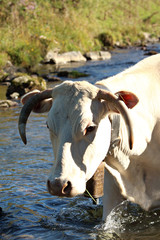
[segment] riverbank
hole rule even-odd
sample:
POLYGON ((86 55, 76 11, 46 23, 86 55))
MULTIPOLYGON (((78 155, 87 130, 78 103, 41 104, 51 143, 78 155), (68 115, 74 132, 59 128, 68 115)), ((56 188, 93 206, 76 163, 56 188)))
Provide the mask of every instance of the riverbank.
MULTIPOLYGON (((124 64, 127 64, 128 59, 131 65, 132 61, 133 63, 137 63, 133 60, 138 58, 140 60, 146 56, 155 54, 160 52, 160 44, 147 45, 149 46, 144 48, 136 47, 121 49, 115 49, 106 55, 110 57, 107 59, 95 60, 96 52, 95 55, 92 51, 94 61, 89 60, 73 62, 66 63, 61 65, 53 64, 52 59, 51 63, 45 64, 39 64, 35 66, 28 71, 24 68, 20 67, 16 67, 8 62, 5 68, 0 73, 0 100, 4 100, 7 102, 0 101, 0 107, 9 107, 13 105, 7 99, 13 100, 15 105, 15 101, 19 103, 19 100, 22 95, 36 88, 41 91, 47 88, 51 88, 58 84, 67 79, 73 80, 86 80, 92 83, 99 80, 104 79, 110 76, 114 75, 119 72, 119 65, 112 65, 112 71, 108 70, 110 67, 110 63, 121 54, 122 57, 124 54, 124 64), (97 71, 97 67, 101 69, 97 71), (129 53, 129 58, 127 57, 129 53)), ((62 53, 61 58, 62 59, 63 54, 62 53)), ((66 61, 66 58, 63 59, 66 61)), ((123 62, 120 63, 123 64, 123 62)))
POLYGON ((116 47, 123 47, 143 45, 149 41, 154 42, 159 40, 160 32, 159 24, 160 20, 160 9, 159 0, 144 0, 136 2, 131 0, 116 1, 102 0, 99 1, 95 0, 90 1, 78 0, 65 0, 67 1, 56 0, 58 1, 18 0, 13 1, 7 0, 1 2, 0 17, 0 37, 1 41, 0 50, 0 68, 3 68, 8 59, 15 65, 22 66, 28 68, 44 60, 47 52, 51 50, 60 53, 75 51, 81 51, 83 54, 92 51, 107 50, 116 47))

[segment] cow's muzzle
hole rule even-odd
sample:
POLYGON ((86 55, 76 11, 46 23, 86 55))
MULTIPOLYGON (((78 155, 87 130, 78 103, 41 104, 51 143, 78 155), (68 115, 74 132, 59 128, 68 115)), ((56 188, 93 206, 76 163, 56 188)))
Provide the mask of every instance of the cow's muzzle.
POLYGON ((66 180, 62 180, 59 178, 58 178, 53 181, 48 180, 47 183, 47 187, 50 194, 53 195, 61 197, 73 197, 74 194, 72 192, 72 184, 71 182, 66 180))

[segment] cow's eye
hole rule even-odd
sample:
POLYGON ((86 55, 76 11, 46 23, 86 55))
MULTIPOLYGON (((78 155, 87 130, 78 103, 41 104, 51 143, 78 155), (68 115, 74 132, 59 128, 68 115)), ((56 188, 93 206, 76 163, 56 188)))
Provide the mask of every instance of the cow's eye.
POLYGON ((86 127, 85 131, 85 135, 89 134, 89 133, 94 131, 96 127, 97 126, 89 126, 87 127, 86 127))

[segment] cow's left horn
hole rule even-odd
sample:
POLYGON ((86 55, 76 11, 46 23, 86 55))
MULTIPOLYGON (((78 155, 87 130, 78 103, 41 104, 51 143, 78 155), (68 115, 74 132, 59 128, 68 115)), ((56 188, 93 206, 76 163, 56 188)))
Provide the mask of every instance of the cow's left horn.
POLYGON ((20 113, 18 125, 19 132, 22 140, 25 145, 27 143, 26 134, 26 126, 27 120, 31 112, 36 105, 42 101, 49 98, 52 98, 52 89, 50 89, 42 92, 38 93, 30 98, 28 100, 23 107, 20 113))
POLYGON ((105 100, 108 102, 108 106, 112 105, 109 108, 112 110, 112 107, 115 111, 116 109, 122 116, 123 117, 126 124, 129 138, 129 146, 131 150, 133 147, 133 131, 132 122, 128 113, 128 109, 126 105, 121 101, 120 101, 118 97, 111 93, 111 92, 103 90, 99 90, 97 94, 97 98, 105 100))

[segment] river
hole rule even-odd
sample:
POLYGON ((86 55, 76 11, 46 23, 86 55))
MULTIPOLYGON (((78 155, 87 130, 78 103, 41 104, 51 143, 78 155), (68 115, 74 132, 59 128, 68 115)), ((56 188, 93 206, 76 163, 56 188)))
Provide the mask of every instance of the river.
MULTIPOLYGON (((145 212, 136 205, 129 202, 125 201, 114 209, 110 215, 106 224, 104 226, 101 221, 102 211, 102 199, 99 205, 93 205, 92 200, 81 196, 76 197, 71 199, 67 198, 58 198, 50 195, 46 189, 46 181, 50 171, 54 158, 47 128, 46 127, 46 114, 41 115, 32 113, 29 119, 27 127, 27 132, 28 144, 24 146, 18 134, 17 125, 18 118, 21 106, 13 108, 0 110, 0 206, 3 210, 0 216, 0 240, 32 239, 43 240, 71 240, 69 239, 78 240, 138 240, 160 240, 160 210, 155 212, 145 212)), ((107 61, 88 62, 84 64, 71 64, 63 67, 63 69, 75 69, 89 74, 90 76, 85 79, 92 83, 117 73, 134 64, 145 57, 143 50, 137 48, 133 49, 117 50, 112 52, 112 58, 107 61)), ((150 47, 160 53, 160 44, 159 44, 150 47)), ((0 87, 0 95, 4 97, 4 87, 0 87)), ((51 87, 53 84, 49 82, 48 86, 51 87)))

